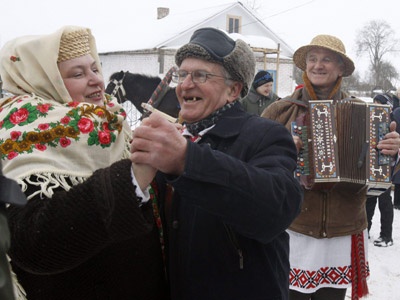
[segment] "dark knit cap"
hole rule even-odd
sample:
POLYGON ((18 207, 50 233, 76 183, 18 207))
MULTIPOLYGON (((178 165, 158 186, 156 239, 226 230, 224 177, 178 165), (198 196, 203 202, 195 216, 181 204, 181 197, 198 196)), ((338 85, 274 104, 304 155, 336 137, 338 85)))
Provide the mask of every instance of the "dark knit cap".
POLYGON ((263 71, 260 71, 256 74, 254 79, 253 84, 254 89, 256 89, 264 84, 269 82, 273 82, 273 78, 271 74, 269 72, 265 71, 261 70, 263 71))
POLYGON ((217 63, 223 66, 229 74, 232 80, 242 82, 243 84, 243 88, 240 95, 243 97, 247 94, 254 76, 255 68, 255 60, 254 55, 250 47, 243 41, 239 39, 235 41, 222 31, 215 28, 201 28, 194 32, 188 44, 185 45, 178 49, 175 56, 175 61, 178 67, 180 66, 183 60, 190 57, 202 59, 210 62, 217 63))

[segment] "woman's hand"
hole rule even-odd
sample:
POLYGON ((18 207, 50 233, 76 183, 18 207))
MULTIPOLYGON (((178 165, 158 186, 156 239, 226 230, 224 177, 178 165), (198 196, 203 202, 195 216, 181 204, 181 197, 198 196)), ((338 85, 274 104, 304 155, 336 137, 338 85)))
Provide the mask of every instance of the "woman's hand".
POLYGON ((143 191, 149 186, 156 174, 157 170, 149 165, 132 163, 132 169, 135 177, 140 189, 143 191))

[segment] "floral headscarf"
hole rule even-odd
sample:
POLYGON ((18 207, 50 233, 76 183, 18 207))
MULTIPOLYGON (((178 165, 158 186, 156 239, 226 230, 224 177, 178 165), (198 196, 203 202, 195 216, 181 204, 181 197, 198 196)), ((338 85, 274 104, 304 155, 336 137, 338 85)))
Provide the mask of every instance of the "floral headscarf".
MULTIPOLYGON (((114 98, 107 96, 104 100, 104 106, 97 106, 93 104, 73 102, 68 93, 58 70, 57 61, 61 36, 65 31, 82 30, 82 27, 65 27, 50 35, 18 38, 7 43, 0 52, 0 73, 4 83, 4 88, 16 95, 0 100, 0 152, 4 175, 18 181, 25 190, 28 185, 37 185, 37 190, 33 195, 28 195, 28 199, 39 193, 51 198, 53 188, 62 187, 67 190, 73 185, 83 181, 99 168, 103 168, 129 155, 129 141, 132 133, 125 119, 126 113, 114 98)), ((93 36, 89 32, 91 53, 100 66, 93 36)))

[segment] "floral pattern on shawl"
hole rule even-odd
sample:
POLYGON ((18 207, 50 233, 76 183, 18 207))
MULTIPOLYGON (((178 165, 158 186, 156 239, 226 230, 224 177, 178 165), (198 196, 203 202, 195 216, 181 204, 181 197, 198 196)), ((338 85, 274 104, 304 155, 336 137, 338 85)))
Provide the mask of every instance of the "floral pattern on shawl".
MULTIPOLYGON (((115 98, 107 95, 103 106, 76 102, 62 103, 52 100, 46 100, 38 96, 25 94, 0 100, 0 157, 3 163, 3 171, 6 176, 17 181, 21 186, 24 192, 29 185, 36 185, 38 193, 51 198, 54 189, 61 187, 67 190, 72 186, 86 180, 95 170, 108 167, 116 161, 129 157, 129 142, 133 133, 126 120, 126 112, 117 102, 115 98)), ((33 198, 34 194, 30 194, 27 199, 33 198)))
MULTIPOLYGON (((115 141, 116 137, 115 131, 120 132, 122 128, 121 124, 117 122, 117 114, 121 114, 125 119, 126 115, 124 110, 113 114, 104 107, 96 106, 92 104, 84 104, 80 106, 78 102, 70 102, 65 105, 72 108, 59 120, 55 122, 46 122, 45 119, 49 111, 54 110, 54 105, 47 103, 38 103, 36 106, 29 102, 19 107, 12 108, 5 118, 0 121, 0 129, 3 128, 10 132, 10 137, 5 140, 0 138, 0 147, 1 159, 12 159, 24 152, 30 153, 35 150, 44 151, 49 147, 57 147, 55 146, 67 147, 71 146, 73 140, 78 141, 81 134, 89 134, 87 142, 88 146, 99 145, 102 147, 108 147, 115 141), (39 124, 30 131, 19 131, 15 129, 32 123, 40 118, 44 118, 44 122, 39 124), (96 121, 89 117, 94 115, 104 120, 96 121)), ((113 102, 109 102, 107 106, 113 106, 113 102)), ((23 102, 23 97, 16 102, 23 102)))

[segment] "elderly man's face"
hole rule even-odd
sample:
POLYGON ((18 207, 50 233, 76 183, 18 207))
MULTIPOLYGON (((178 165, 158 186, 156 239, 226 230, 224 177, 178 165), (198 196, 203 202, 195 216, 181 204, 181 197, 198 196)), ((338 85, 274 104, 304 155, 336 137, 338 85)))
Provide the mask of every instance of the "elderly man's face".
POLYGON ((238 98, 242 85, 241 83, 230 81, 224 78, 225 76, 221 65, 195 58, 185 58, 180 67, 180 71, 184 71, 189 73, 185 79, 177 86, 176 91, 181 107, 180 114, 183 120, 189 123, 197 122, 205 118, 215 111, 223 106, 227 103, 232 102, 238 98), (195 83, 193 82, 191 73, 200 70, 208 73, 206 81, 202 83, 195 83), (217 76, 212 76, 213 74, 217 76))
POLYGON ((333 88, 338 78, 343 75, 344 66, 337 54, 332 51, 322 48, 314 48, 309 51, 306 58, 306 72, 307 76, 313 85, 322 89, 329 89, 333 88))

